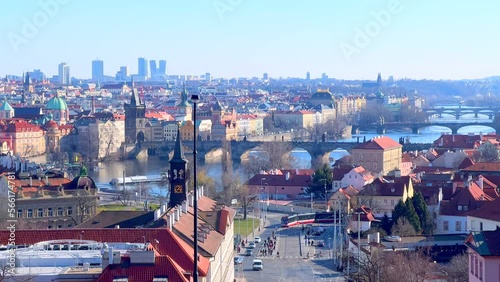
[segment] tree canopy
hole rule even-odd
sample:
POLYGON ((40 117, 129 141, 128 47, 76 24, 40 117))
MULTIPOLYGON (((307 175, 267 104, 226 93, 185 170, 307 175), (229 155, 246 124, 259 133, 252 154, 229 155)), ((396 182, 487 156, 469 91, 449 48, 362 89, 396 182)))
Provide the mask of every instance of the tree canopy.
POLYGON ((333 179, 333 175, 328 164, 324 164, 320 168, 316 169, 313 175, 312 180, 309 187, 308 192, 322 195, 326 196, 325 193, 325 186, 326 184, 326 189, 327 191, 331 189, 331 187, 333 179))

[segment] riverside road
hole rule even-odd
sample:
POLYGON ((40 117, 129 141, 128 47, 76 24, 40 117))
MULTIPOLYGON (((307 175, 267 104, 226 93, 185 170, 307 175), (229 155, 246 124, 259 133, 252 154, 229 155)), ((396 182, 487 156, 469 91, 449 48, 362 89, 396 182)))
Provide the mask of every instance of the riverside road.
MULTIPOLYGON (((239 281, 255 282, 272 281, 284 282, 293 281, 327 282, 328 281, 347 281, 342 274, 334 270, 332 260, 329 256, 328 249, 311 246, 306 245, 304 234, 301 227, 285 228, 280 228, 280 219, 283 214, 277 213, 268 213, 265 227, 260 234, 255 233, 262 238, 262 243, 257 243, 252 256, 244 256, 243 264, 235 266, 235 278, 239 281), (259 251, 263 246, 264 239, 271 237, 274 230, 276 237, 276 249, 273 255, 259 255, 259 251), (254 271, 252 268, 252 261, 257 258, 262 260, 264 267, 263 271, 254 271), (314 257, 320 252, 322 253, 322 257, 314 257), (278 256, 276 251, 280 251, 278 256), (306 256, 309 252, 309 258, 306 256)), ((241 255, 244 255, 245 248, 241 248, 241 255)), ((248 237, 249 241, 253 237, 248 237)))

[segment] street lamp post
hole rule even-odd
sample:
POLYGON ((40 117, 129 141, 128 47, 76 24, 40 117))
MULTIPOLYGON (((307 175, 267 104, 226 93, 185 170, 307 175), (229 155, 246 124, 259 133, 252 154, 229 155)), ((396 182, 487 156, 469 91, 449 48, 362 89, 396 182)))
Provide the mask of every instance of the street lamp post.
POLYGON ((358 271, 357 269, 358 277, 358 282, 360 278, 360 264, 361 266, 360 257, 360 251, 361 247, 360 232, 361 227, 360 224, 360 215, 365 213, 363 212, 355 212, 354 214, 358 215, 357 216, 358 241, 358 271))
POLYGON ((193 137, 193 168, 194 172, 193 179, 194 193, 193 195, 194 199, 193 203, 194 215, 194 258, 194 274, 193 281, 198 282, 198 244, 197 240, 198 234, 198 220, 197 197, 197 154, 196 141, 197 137, 196 132, 196 116, 197 104, 200 99, 198 94, 191 94, 191 100, 193 103, 193 128, 194 132, 193 137))

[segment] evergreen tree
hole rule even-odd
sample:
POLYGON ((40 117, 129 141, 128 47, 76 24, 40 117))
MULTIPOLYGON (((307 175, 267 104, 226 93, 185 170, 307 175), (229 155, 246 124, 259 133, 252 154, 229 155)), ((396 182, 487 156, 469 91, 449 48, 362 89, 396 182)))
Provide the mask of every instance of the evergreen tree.
POLYGON ((406 214, 406 205, 401 201, 403 200, 399 200, 398 204, 394 207, 394 209, 392 213, 392 222, 395 223, 397 222, 400 217, 404 217, 406 214))
POLYGON ((411 199, 412 202, 416 212, 419 218, 420 224, 421 227, 424 233, 429 234, 432 230, 432 219, 427 208, 424 198, 421 192, 417 192, 411 199))
POLYGON ((408 220, 412 225, 414 227, 415 231, 417 234, 421 234, 422 230, 419 217, 416 212, 411 199, 407 199, 406 203, 405 201, 406 209, 406 217, 408 220))
POLYGON ((324 163, 323 166, 318 169, 316 169, 309 187, 308 192, 310 193, 314 193, 324 195, 325 193, 325 184, 327 190, 331 190, 332 181, 333 179, 333 175, 328 164, 324 163))
POLYGON ((390 219, 387 214, 385 214, 382 219, 381 223, 381 227, 387 234, 391 234, 390 233, 392 226, 392 221, 391 223, 390 219))

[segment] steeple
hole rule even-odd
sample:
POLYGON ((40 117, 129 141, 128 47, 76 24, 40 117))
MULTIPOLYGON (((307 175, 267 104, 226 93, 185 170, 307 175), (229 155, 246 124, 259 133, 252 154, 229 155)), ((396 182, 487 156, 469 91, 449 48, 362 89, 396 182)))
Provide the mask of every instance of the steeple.
POLYGON ((180 128, 180 124, 178 124, 177 135, 176 141, 174 149, 174 153, 172 158, 170 161, 170 163, 187 163, 187 161, 184 154, 183 149, 181 138, 180 128))
POLYGON ((131 89, 132 87, 131 103, 129 103, 133 106, 142 105, 142 103, 140 97, 137 92, 135 88, 134 76, 131 76, 131 89))
POLYGON ((169 179, 170 177, 170 194, 169 207, 174 207, 181 204, 187 200, 187 179, 189 176, 187 169, 187 161, 184 156, 182 145, 180 130, 180 125, 178 125, 177 136, 173 156, 170 162, 169 179))
POLYGON ((381 74, 379 71, 377 78, 377 85, 380 87, 382 83, 381 74))

